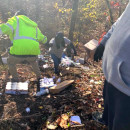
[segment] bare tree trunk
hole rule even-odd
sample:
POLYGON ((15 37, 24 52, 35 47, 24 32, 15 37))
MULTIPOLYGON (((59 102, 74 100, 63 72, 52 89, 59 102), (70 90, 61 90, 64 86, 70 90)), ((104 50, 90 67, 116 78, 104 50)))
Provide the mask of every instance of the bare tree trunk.
POLYGON ((82 29, 83 21, 79 20, 79 21, 78 25, 79 23, 78 29, 78 43, 80 40, 82 29))
POLYGON ((122 9, 120 5, 119 10, 119 18, 122 13, 122 9))
POLYGON ((119 11, 119 18, 121 16, 122 12, 122 5, 121 7, 122 3, 123 5, 122 0, 118 1, 120 2, 119 11))
POLYGON ((21 8, 22 3, 21 5, 21 0, 17 0, 15 3, 15 4, 17 11, 21 9, 22 7, 21 8))
POLYGON ((109 2, 109 0, 106 0, 107 8, 108 6, 110 17, 110 21, 112 25, 114 23, 113 18, 112 12, 109 2))
POLYGON ((7 4, 6 1, 2 0, 0 2, 0 13, 2 22, 6 22, 8 20, 7 15, 7 11, 8 13, 6 5, 7 4))
POLYGON ((3 63, 1 55, 0 56, 0 65, 3 65, 3 63))
POLYGON ((35 12, 36 18, 37 23, 38 22, 40 17, 40 0, 35 0, 36 14, 35 12))
POLYGON ((73 34, 75 27, 76 20, 78 11, 78 6, 79 0, 73 0, 73 6, 72 10, 73 10, 72 14, 70 27, 69 34, 69 38, 72 42, 73 40, 73 34))

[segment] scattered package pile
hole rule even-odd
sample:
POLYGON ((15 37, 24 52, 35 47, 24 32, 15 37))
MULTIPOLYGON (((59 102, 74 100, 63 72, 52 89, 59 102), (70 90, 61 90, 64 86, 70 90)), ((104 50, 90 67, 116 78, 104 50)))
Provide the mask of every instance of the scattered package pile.
POLYGON ((85 125, 81 123, 81 120, 79 116, 68 116, 67 114, 63 114, 60 116, 53 122, 48 121, 46 125, 47 128, 50 129, 55 129, 59 126, 64 129, 66 129, 70 127, 76 127, 74 126, 82 127, 85 125))
POLYGON ((65 57, 61 59, 61 66, 69 67, 70 66, 74 66, 78 67, 79 65, 80 64, 76 63, 72 60, 70 60, 72 59, 66 56, 65 57))
POLYGON ((5 64, 7 64, 7 61, 8 57, 2 57, 2 62, 5 64))
POLYGON ((65 57, 61 59, 61 66, 63 66, 67 67, 71 66, 73 62, 69 57, 65 56, 65 57))
POLYGON ((53 78, 48 78, 44 77, 44 78, 40 80, 40 88, 42 89, 46 89, 56 85, 57 84, 54 84, 53 78))
POLYGON ((6 94, 17 94, 15 95, 19 94, 17 95, 22 94, 28 94, 28 82, 18 82, 20 83, 15 82, 11 83, 13 82, 7 82, 6 88, 5 91, 6 94))
POLYGON ((40 91, 33 95, 35 96, 39 96, 50 93, 55 94, 59 93, 60 92, 66 88, 75 81, 73 80, 66 80, 62 82, 61 83, 61 78, 58 78, 57 82, 56 83, 58 84, 54 84, 53 78, 49 78, 43 77, 45 78, 41 79, 40 84, 40 91))
POLYGON ((85 63, 84 58, 81 58, 77 59, 76 63, 84 64, 85 63))
POLYGON ((44 56, 42 55, 38 55, 38 59, 41 60, 45 60, 44 56))
MULTIPOLYGON (((6 115, 1 117, 4 123, 2 121, 0 128, 3 129, 40 129, 46 129, 52 126, 51 122, 57 122, 55 128, 62 129, 66 128, 71 129, 71 127, 75 129, 102 129, 105 127, 98 124, 91 120, 92 112, 96 110, 102 111, 103 107, 102 102, 103 102, 102 95, 102 84, 100 84, 100 80, 102 81, 104 80, 102 72, 99 65, 93 65, 91 61, 88 68, 88 64, 82 65, 78 62, 77 66, 72 67, 68 67, 69 69, 67 74, 62 75, 62 82, 56 85, 62 88, 60 84, 68 79, 75 79, 74 85, 69 85, 70 89, 66 90, 61 93, 54 95, 50 95, 51 93, 50 89, 53 88, 55 89, 59 87, 51 87, 47 89, 50 94, 45 96, 43 96, 36 98, 32 97, 37 85, 35 81, 35 75, 32 74, 27 65, 22 71, 22 65, 19 65, 20 77, 21 81, 27 80, 27 79, 31 81, 29 85, 29 95, 21 96, 12 96, 5 94, 1 95, 1 104, 3 104, 1 107, 1 116, 2 114, 6 115), (46 122, 50 119, 50 116, 52 116, 52 120, 48 123, 46 122), (79 117, 83 120, 81 125, 80 122, 79 117), (82 69, 86 70, 87 72, 80 70, 82 69), (75 115, 80 115, 76 118, 75 118, 75 115), (14 124, 11 119, 15 120, 14 124), (48 126, 48 127, 45 125, 48 124, 48 126), (4 121, 7 120, 7 124, 6 121, 4 121), (6 103, 5 101, 6 98, 6 103)), ((43 67, 44 64, 43 74, 44 76, 53 77, 54 72, 53 67, 53 63, 49 61, 49 57, 45 56, 46 62, 40 66, 43 67), (50 69, 47 68, 49 64, 50 69), (47 62, 48 59, 48 64, 47 62)), ((3 93, 5 89, 4 83, 6 76, 6 71, 2 71, 0 74, 1 80, 0 79, 1 85, 1 92, 3 93)), ((61 73, 67 70, 65 66, 61 68, 61 73)), ((76 60, 73 61, 76 62, 83 55, 78 55, 76 60)), ((53 83, 55 84, 56 79, 57 79, 57 76, 53 83)), ((78 51, 79 54, 84 51, 78 51)))
POLYGON ((49 89, 50 93, 55 94, 59 93, 66 88, 75 81, 73 80, 66 80, 60 83, 55 86, 54 86, 49 89))
POLYGON ((53 78, 48 78, 44 77, 44 78, 40 80, 40 91, 35 94, 34 92, 34 96, 40 96, 46 94, 50 93, 49 92, 49 88, 57 85, 55 84, 54 83, 53 78))

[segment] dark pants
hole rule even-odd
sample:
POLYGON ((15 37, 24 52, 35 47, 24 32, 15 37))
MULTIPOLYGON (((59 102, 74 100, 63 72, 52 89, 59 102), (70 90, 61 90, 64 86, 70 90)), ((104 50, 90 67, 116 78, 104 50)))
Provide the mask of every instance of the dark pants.
POLYGON ((54 70, 55 74, 59 74, 59 65, 61 62, 61 58, 59 58, 53 54, 51 54, 51 56, 54 62, 54 70))
POLYGON ((121 92, 117 89, 111 84, 106 81, 105 81, 103 93, 104 102, 104 106, 103 119, 108 125, 109 130, 130 130, 130 97, 121 92))

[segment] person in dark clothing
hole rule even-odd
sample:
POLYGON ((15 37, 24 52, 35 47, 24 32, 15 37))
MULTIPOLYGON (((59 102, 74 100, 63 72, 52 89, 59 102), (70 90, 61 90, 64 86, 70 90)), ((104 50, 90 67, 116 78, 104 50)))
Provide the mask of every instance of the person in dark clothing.
POLYGON ((129 41, 130 43, 130 28, 129 30, 130 24, 129 20, 130 18, 130 0, 125 10, 118 20, 114 23, 112 27, 104 37, 100 44, 97 48, 94 55, 94 60, 98 62, 102 57, 103 55, 103 70, 105 77, 106 81, 105 79, 103 94, 104 102, 104 109, 103 113, 102 118, 96 120, 98 121, 107 125, 108 125, 109 130, 130 130, 130 79, 130 57, 129 59, 130 52, 129 50, 130 46, 129 41))
POLYGON ((56 36, 54 37, 56 38, 52 38, 49 43, 50 46, 49 51, 54 62, 54 70, 55 74, 59 74, 59 64, 61 63, 61 59, 65 49, 68 47, 71 53, 74 53, 72 54, 76 55, 76 51, 74 46, 72 42, 68 39, 65 37, 64 36, 62 32, 58 32, 56 36))

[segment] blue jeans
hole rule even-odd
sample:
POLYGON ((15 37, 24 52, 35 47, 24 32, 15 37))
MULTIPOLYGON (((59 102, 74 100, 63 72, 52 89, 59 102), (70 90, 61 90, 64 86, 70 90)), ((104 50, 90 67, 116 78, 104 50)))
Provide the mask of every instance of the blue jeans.
POLYGON ((52 54, 51 55, 52 60, 53 58, 54 64, 54 70, 55 74, 58 74, 59 72, 59 65, 61 62, 61 58, 58 58, 56 55, 52 54))

